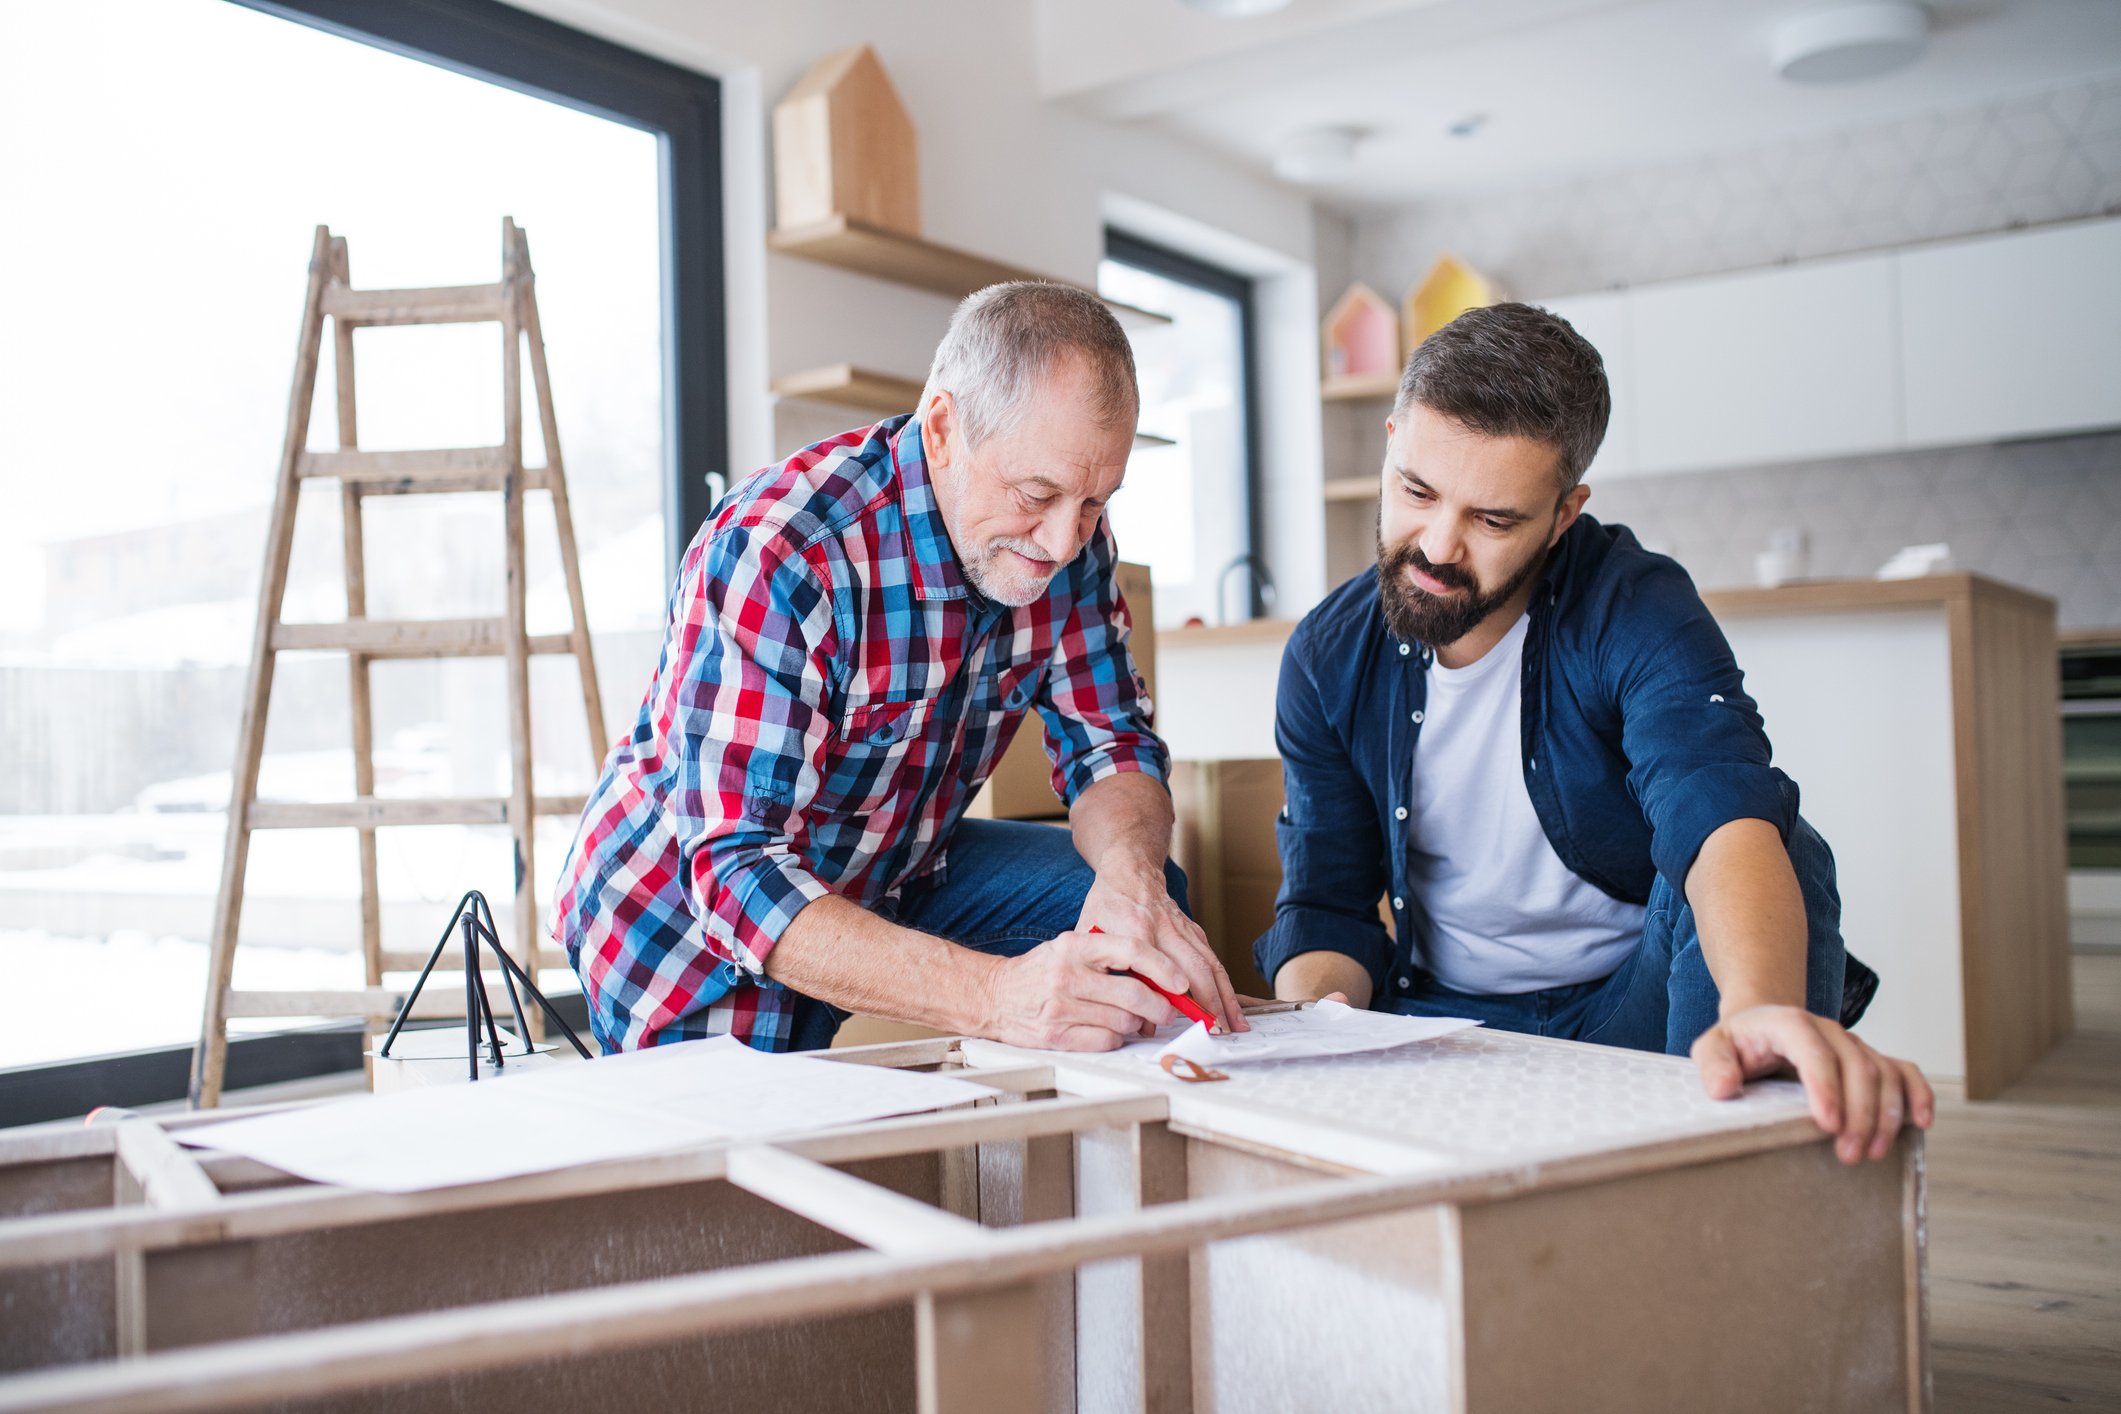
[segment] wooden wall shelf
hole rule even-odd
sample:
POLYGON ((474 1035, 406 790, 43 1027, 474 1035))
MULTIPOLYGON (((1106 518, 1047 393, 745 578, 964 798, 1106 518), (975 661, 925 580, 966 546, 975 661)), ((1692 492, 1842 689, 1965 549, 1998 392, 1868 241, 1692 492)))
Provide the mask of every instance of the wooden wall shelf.
MULTIPOLYGON (((919 380, 907 379, 842 363, 806 370, 776 379, 770 387, 780 397, 801 398, 890 415, 913 411, 917 407, 924 384, 919 380)), ((1135 449, 1175 446, 1175 440, 1137 431, 1133 443, 1135 449)))
POLYGON ((770 387, 777 396, 810 399, 887 414, 911 412, 918 406, 922 382, 863 369, 844 362, 794 373, 775 380, 770 387))
POLYGON ((1373 475, 1328 479, 1323 484, 1324 499, 1330 502, 1356 502, 1374 500, 1378 497, 1380 486, 1378 478, 1373 475))
MULTIPOLYGON (((960 299, 993 283, 1017 280, 1037 280, 1074 285, 1017 266, 869 224, 842 214, 802 227, 776 229, 768 235, 770 249, 960 299)), ((1124 327, 1137 328, 1170 323, 1169 316, 1106 299, 1124 327)))
POLYGON ((1397 393, 1400 378, 1397 372, 1370 374, 1344 375, 1323 379, 1321 387, 1321 398, 1328 402, 1391 398, 1397 393))

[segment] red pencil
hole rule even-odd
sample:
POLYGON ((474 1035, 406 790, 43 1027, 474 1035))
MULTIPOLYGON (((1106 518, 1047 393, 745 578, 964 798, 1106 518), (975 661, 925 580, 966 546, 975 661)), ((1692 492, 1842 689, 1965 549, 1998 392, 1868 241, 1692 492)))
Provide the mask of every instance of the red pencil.
MULTIPOLYGON (((1189 996, 1169 991, 1133 969, 1116 969, 1114 975, 1124 976, 1140 982, 1166 1001, 1190 1020, 1207 1024, 1212 1031, 1222 1031, 1222 1025, 1217 1018, 1189 996)), ((1102 933, 1102 929, 1094 925, 1088 930, 1092 933, 1102 933)))

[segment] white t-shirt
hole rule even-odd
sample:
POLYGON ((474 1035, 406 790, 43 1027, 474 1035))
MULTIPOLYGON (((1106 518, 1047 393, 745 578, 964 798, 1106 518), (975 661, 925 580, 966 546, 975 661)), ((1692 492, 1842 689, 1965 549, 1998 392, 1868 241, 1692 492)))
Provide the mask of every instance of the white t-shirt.
POLYGON ((1475 663, 1454 670, 1432 662, 1415 755, 1408 858, 1415 927, 1426 913, 1426 964, 1438 982, 1456 990, 1480 994, 1512 994, 1597 980, 1613 972, 1636 945, 1643 927, 1644 907, 1616 900, 1569 870, 1551 847, 1526 790, 1521 739, 1521 662, 1529 617, 1521 617, 1500 643, 1475 663))

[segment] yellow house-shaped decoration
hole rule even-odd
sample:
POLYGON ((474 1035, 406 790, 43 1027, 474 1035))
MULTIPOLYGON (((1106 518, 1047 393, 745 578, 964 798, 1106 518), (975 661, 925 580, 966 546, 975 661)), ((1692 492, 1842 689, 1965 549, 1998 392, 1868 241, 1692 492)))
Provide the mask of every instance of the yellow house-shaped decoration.
POLYGON ((813 66, 773 110, 777 223, 783 229, 801 228, 841 216, 906 235, 920 234, 916 137, 911 119, 872 47, 866 44, 831 53, 813 66))
POLYGON ((1491 305, 1505 298, 1497 285, 1448 252, 1438 258, 1425 277, 1407 292, 1403 304, 1404 339, 1408 350, 1416 348, 1426 338, 1466 310, 1491 305))
POLYGON ((1361 282, 1352 285, 1331 308, 1322 324, 1321 347, 1324 397, 1341 398, 1388 394, 1395 388, 1400 371, 1399 323, 1390 304, 1361 282))

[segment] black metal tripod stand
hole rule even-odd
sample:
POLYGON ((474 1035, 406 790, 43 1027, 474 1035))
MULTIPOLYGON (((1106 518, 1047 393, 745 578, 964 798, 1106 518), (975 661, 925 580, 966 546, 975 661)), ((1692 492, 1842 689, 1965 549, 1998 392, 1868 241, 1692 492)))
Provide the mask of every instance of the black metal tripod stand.
POLYGON ((487 1037, 491 1065, 498 1071, 506 1063, 481 969, 479 943, 483 937, 501 966, 501 977, 507 989, 517 1033, 528 1056, 533 1050, 517 982, 585 1060, 592 1055, 525 971, 500 943, 487 900, 479 890, 468 891, 460 900, 376 1054, 386 1059, 421 991, 445 950, 452 932, 460 932, 463 958, 469 1080, 479 1080, 479 1035, 482 1025, 487 1037))

